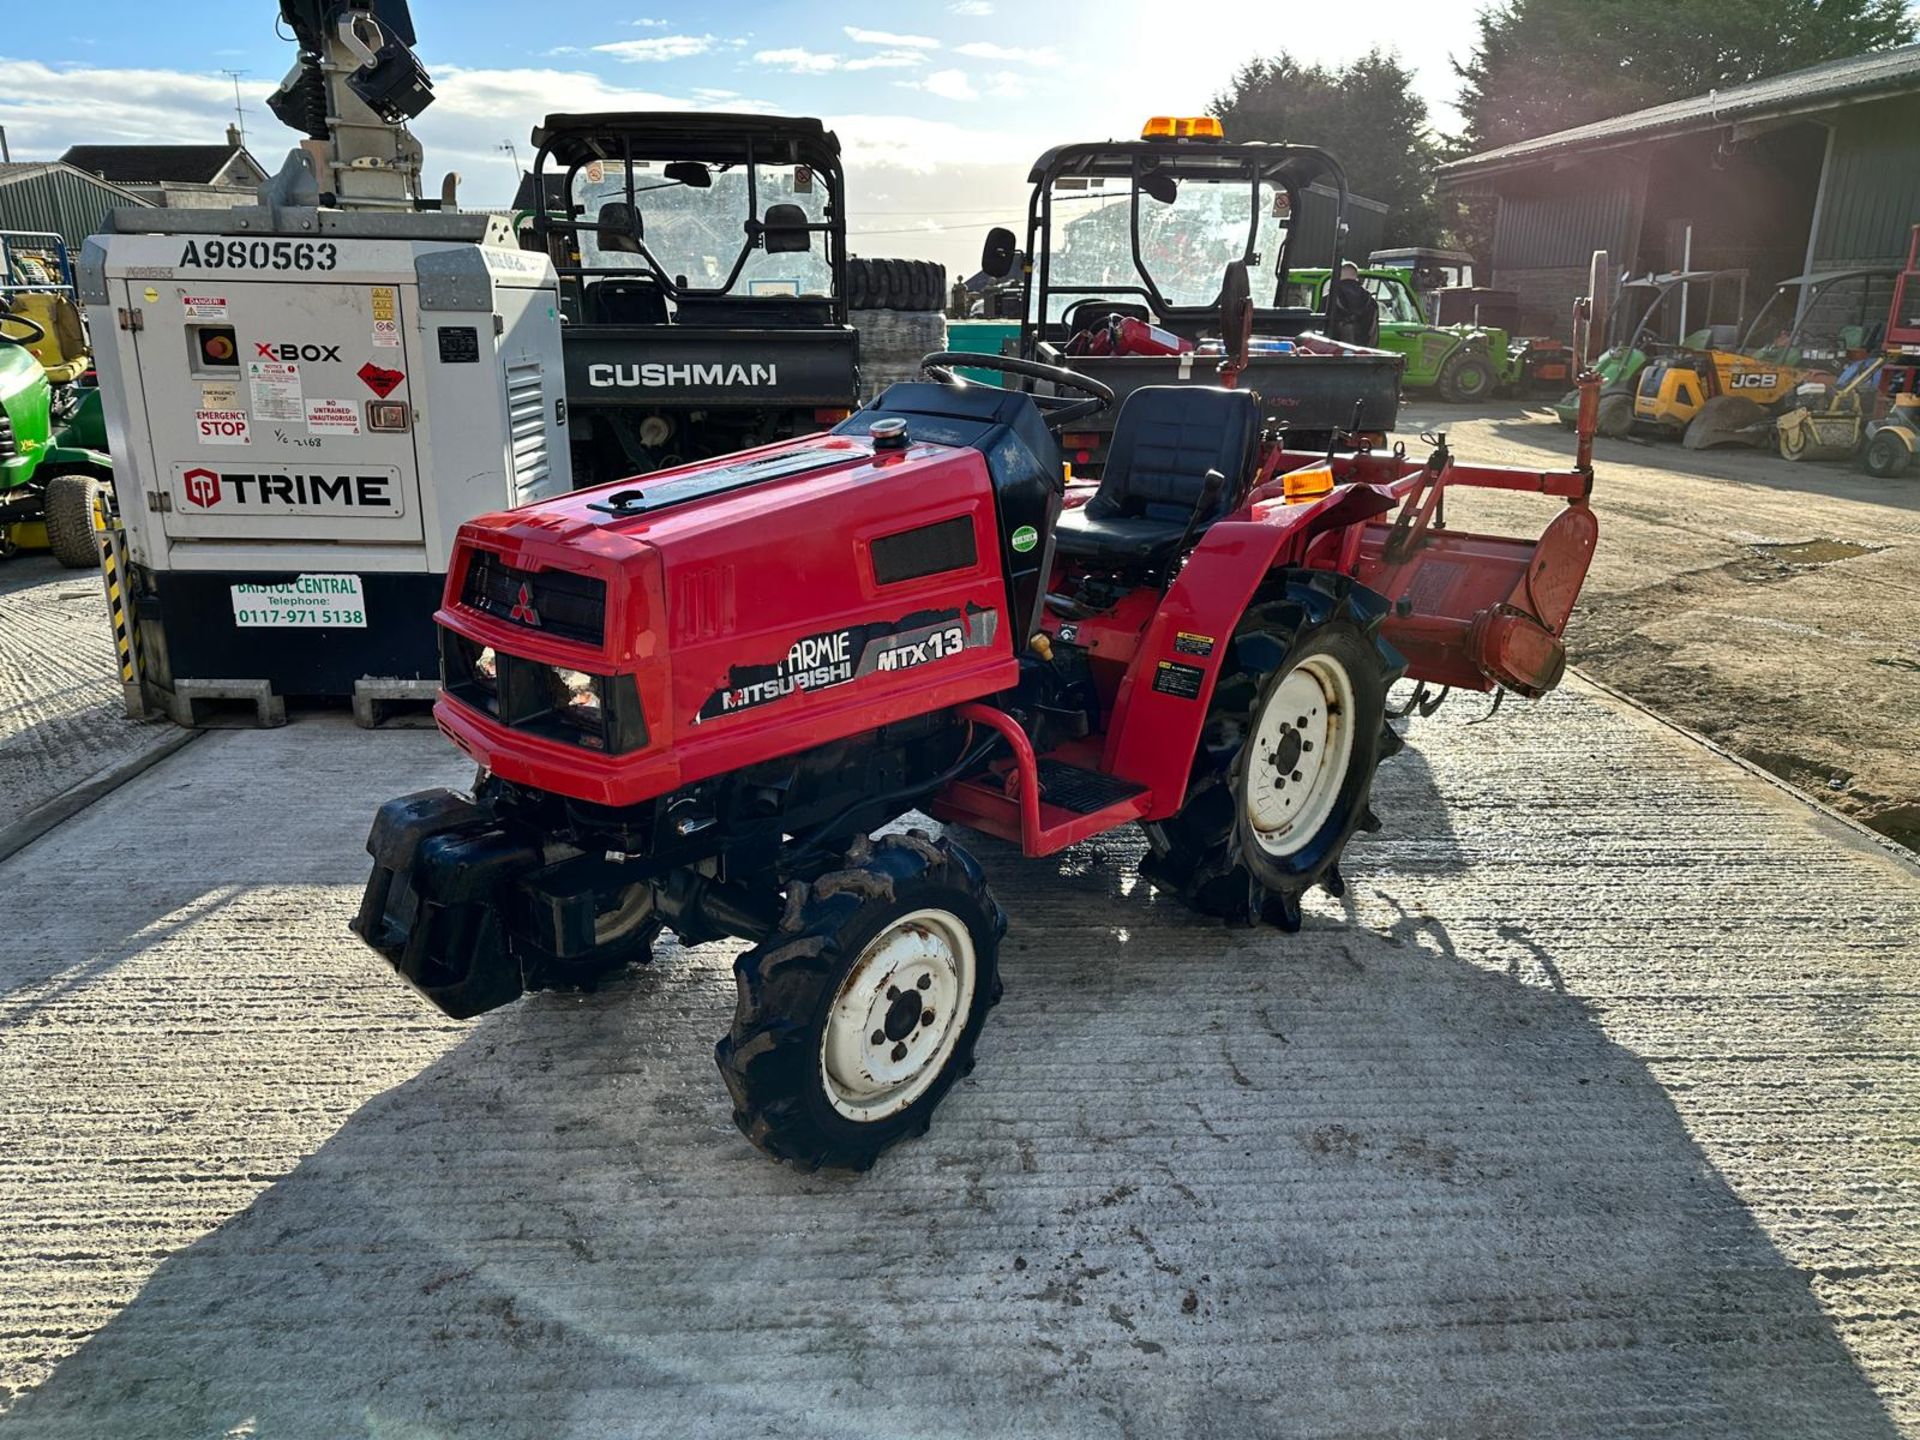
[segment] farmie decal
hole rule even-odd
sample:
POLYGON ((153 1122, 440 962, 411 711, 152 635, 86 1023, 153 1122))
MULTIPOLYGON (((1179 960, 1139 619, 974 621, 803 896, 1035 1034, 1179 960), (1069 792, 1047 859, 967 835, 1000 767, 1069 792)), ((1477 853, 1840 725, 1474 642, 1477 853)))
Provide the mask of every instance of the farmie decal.
POLYGON ((882 621, 804 637, 794 642, 785 657, 776 663, 731 667, 727 684, 711 694, 694 719, 696 723, 764 705, 798 692, 831 688, 877 672, 903 670, 950 659, 965 650, 990 646, 997 636, 999 611, 969 605, 965 611, 918 612, 896 621, 882 621))

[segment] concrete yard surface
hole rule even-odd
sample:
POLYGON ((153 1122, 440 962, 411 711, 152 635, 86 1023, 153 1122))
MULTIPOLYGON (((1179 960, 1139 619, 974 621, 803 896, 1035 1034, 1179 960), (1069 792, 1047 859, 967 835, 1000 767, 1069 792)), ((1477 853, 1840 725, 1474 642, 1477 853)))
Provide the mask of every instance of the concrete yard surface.
MULTIPOLYGON (((1566 636, 1572 659, 1587 673, 1696 730, 1918 851, 1920 837, 1920 600, 1920 478, 1878 481, 1847 464, 1796 463, 1744 446, 1690 452, 1671 439, 1600 439, 1595 444, 1593 505, 1601 529, 1592 569, 1566 636)), ((1574 435, 1541 415, 1539 402, 1493 401, 1481 412, 1426 401, 1403 412, 1401 428, 1413 454, 1424 454, 1414 432, 1445 429, 1460 456, 1479 462, 1538 468, 1565 467, 1574 452, 1574 435)), ((1536 496, 1469 491, 1449 505, 1454 521, 1499 532, 1537 534, 1554 506, 1536 496)))
POLYGON ((677 949, 593 995, 543 994, 466 1026, 443 1022, 348 934, 376 802, 468 772, 431 733, 365 734, 333 722, 207 736, 0 866, 13 914, 0 955, 0 1436, 79 1440, 201 1437, 932 1436, 1879 1437, 1920 1434, 1919 880, 1909 862, 1641 714, 1577 685, 1469 730, 1467 704, 1421 723, 1378 787, 1386 829, 1349 852, 1347 901, 1314 898, 1303 934, 1228 929, 1187 915, 1136 881, 1131 834, 1028 863, 1003 844, 967 835, 1013 919, 1002 959, 1008 994, 932 1130, 863 1176, 803 1175, 767 1162, 735 1133, 710 1052, 732 1006, 731 945, 677 949))
POLYGON ((25 554, 0 562, 0 833, 95 776, 135 761, 178 739, 179 732, 165 723, 144 723, 126 719, 113 638, 101 577, 97 572, 62 569, 50 556, 25 554))

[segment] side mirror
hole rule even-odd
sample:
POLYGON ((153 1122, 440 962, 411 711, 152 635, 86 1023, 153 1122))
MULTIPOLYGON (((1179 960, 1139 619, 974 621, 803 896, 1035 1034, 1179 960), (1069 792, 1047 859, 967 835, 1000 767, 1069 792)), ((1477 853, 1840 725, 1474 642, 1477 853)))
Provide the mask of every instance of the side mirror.
POLYGON ((663 169, 663 177, 670 182, 677 182, 690 188, 712 188, 712 173, 704 163, 691 161, 669 162, 663 169))
POLYGON ((1013 232, 1005 227, 994 227, 987 234, 982 251, 981 268, 987 274, 997 279, 1002 279, 1012 272, 1016 255, 1016 238, 1013 232))
POLYGON ((1142 169, 1137 176, 1137 185, 1140 191, 1161 204, 1173 204, 1177 197, 1178 185, 1175 177, 1159 169, 1142 169))
POLYGON ((795 204, 783 203, 769 206, 762 227, 766 251, 771 254, 780 253, 808 253, 811 249, 811 232, 808 228, 808 218, 803 208, 795 204))
POLYGON ((640 214, 636 208, 624 202, 603 203, 596 217, 596 238, 599 248, 605 252, 639 254, 643 228, 640 214))

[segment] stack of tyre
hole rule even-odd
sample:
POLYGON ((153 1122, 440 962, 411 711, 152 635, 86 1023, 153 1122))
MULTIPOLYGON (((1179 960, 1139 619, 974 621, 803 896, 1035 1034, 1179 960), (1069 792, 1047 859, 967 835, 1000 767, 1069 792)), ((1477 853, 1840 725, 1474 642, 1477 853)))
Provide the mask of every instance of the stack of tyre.
POLYGON ((947 282, 945 267, 930 261, 854 258, 848 261, 848 292, 853 321, 860 335, 860 362, 863 398, 870 398, 890 384, 916 376, 922 355, 945 348, 948 327, 944 313, 947 282))

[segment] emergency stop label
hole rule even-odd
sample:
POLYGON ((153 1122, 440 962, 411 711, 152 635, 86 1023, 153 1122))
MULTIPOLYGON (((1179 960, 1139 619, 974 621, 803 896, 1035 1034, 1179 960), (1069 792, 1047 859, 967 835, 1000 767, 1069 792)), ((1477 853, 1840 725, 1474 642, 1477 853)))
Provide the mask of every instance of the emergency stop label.
POLYGON ((183 514, 206 514, 218 517, 297 518, 323 515, 366 518, 398 517, 406 512, 399 470, 391 467, 365 467, 352 470, 245 470, 206 466, 175 468, 175 510, 183 514))
POLYGON ((366 627, 366 609, 360 576, 349 574, 301 574, 290 581, 269 585, 239 584, 230 587, 235 623, 238 628, 269 628, 366 627))
POLYGON ((206 445, 245 446, 251 443, 249 420, 246 411, 231 409, 203 409, 195 410, 196 431, 199 442, 206 445))
POLYGON ((804 637, 792 643, 785 657, 774 663, 731 667, 727 684, 713 692, 696 715, 695 723, 772 703, 800 691, 811 692, 835 687, 875 673, 916 668, 954 658, 967 649, 991 647, 998 633, 998 610, 971 606, 964 611, 918 612, 894 621, 882 621, 804 637))

